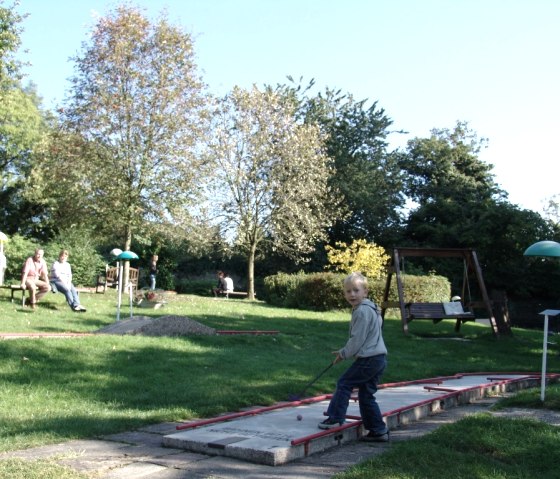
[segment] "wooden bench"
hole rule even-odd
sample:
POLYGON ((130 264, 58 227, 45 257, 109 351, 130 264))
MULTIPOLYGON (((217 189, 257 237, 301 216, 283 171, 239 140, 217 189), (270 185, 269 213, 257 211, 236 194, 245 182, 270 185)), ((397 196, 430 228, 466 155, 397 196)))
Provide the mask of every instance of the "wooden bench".
MULTIPOLYGON (((96 282, 96 293, 100 292, 105 293, 107 287, 117 287, 118 283, 118 267, 109 267, 107 264, 105 272, 98 275, 96 282)), ((134 290, 138 289, 139 273, 139 269, 129 268, 129 280, 132 285, 134 290)))
MULTIPOLYGON (((227 299, 230 297, 239 297, 243 298, 247 297, 248 293, 246 292, 236 291, 232 291, 228 292, 224 291, 222 292, 218 292, 218 295, 226 298, 227 299)), ((256 298, 256 293, 255 296, 256 298)))
POLYGON ((453 308, 455 312, 447 311, 443 303, 408 303, 405 305, 406 319, 407 323, 408 323, 416 319, 427 319, 432 320, 435 324, 445 319, 456 319, 456 323, 455 330, 459 330, 462 322, 471 321, 475 321, 475 316, 473 312, 469 311, 463 311, 462 305, 459 303, 450 303, 457 305, 453 308))
MULTIPOLYGON (((10 290, 11 294, 11 299, 10 299, 13 304, 14 300, 14 296, 17 292, 21 292, 22 293, 22 297, 21 302, 23 308, 25 305, 26 293, 27 289, 26 288, 22 288, 21 285, 3 285, 2 288, 10 290)), ((36 291, 38 291, 38 288, 36 288, 36 291)))

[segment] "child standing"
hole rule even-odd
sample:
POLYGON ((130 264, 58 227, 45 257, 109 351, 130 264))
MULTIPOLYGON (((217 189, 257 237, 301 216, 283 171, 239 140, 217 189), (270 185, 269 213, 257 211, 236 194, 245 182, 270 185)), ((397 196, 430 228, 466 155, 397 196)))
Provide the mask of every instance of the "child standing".
POLYGON ((350 398, 353 388, 358 388, 358 396, 360 412, 364 428, 369 432, 361 439, 365 441, 378 442, 385 442, 389 440, 389 432, 383 420, 381 412, 375 398, 378 382, 387 365, 386 357, 387 351, 382 335, 382 319, 378 308, 371 300, 367 299, 367 280, 361 273, 352 273, 343 282, 345 298, 352 307, 349 338, 345 346, 341 349, 333 352, 336 356, 333 362, 337 363, 346 359, 354 358, 354 362, 338 380, 336 390, 331 399, 327 412, 328 418, 318 425, 320 429, 328 429, 340 426, 344 423, 350 398))
POLYGON ((150 289, 155 291, 156 287, 157 265, 158 259, 158 255, 153 255, 150 261, 149 269, 149 273, 150 289))

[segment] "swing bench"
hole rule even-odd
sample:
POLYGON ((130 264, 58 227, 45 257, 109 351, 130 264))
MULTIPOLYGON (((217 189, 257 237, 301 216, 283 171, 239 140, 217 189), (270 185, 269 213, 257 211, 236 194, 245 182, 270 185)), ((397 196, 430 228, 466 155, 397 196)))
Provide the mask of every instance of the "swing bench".
POLYGON ((494 335, 498 335, 498 331, 507 331, 507 325, 498 326, 492 310, 492 305, 487 293, 478 261, 475 251, 471 249, 436 248, 395 248, 393 254, 392 263, 389 268, 382 305, 382 315, 384 319, 386 310, 390 308, 400 308, 403 333, 408 334, 408 323, 414 320, 432 320, 434 324, 446 319, 456 319, 455 331, 459 331, 461 326, 464 322, 477 320, 473 308, 485 309, 494 335), (464 263, 463 294, 468 293, 469 301, 463 305, 460 301, 442 302, 406 302, 404 297, 403 274, 400 269, 400 261, 406 257, 429 257, 452 258, 462 258, 464 263), (468 272, 474 272, 477 279, 482 301, 471 301, 468 277, 468 272), (392 275, 396 276, 399 301, 395 302, 388 301, 392 275))
MULTIPOLYGON (((461 322, 469 321, 473 321, 476 319, 474 313, 471 311, 464 311, 462 304, 459 302, 451 302, 447 303, 407 303, 405 307, 408 323, 414 319, 431 319, 435 323, 436 323, 444 319, 457 319, 459 327, 461 322)), ((457 325, 455 329, 459 329, 457 325)))

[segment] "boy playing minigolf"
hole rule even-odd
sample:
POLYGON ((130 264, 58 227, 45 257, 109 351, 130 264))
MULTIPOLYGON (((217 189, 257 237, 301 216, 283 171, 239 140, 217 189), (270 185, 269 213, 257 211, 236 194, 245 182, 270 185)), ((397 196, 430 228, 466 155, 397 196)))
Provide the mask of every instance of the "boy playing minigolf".
POLYGON ((332 353, 336 355, 334 364, 346 359, 354 358, 354 362, 339 379, 334 393, 330 401, 327 411, 328 418, 317 425, 322 429, 328 429, 340 426, 344 423, 353 387, 358 389, 359 408, 364 428, 369 432, 360 439, 365 441, 378 442, 385 442, 389 440, 389 432, 375 398, 378 383, 387 363, 386 358, 387 351, 382 334, 382 319, 378 308, 371 300, 367 299, 367 280, 361 273, 352 273, 344 281, 343 286, 345 298, 352 307, 349 338, 345 346, 341 349, 332 353))

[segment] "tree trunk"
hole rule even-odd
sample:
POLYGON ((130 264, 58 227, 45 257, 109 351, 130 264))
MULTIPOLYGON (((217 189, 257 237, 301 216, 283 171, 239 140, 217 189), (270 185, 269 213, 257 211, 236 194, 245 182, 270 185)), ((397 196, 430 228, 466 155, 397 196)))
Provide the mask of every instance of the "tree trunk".
POLYGON ((256 244, 252 244, 250 247, 248 257, 247 280, 247 294, 248 292, 247 300, 255 300, 254 277, 254 266, 256 250, 256 244))

